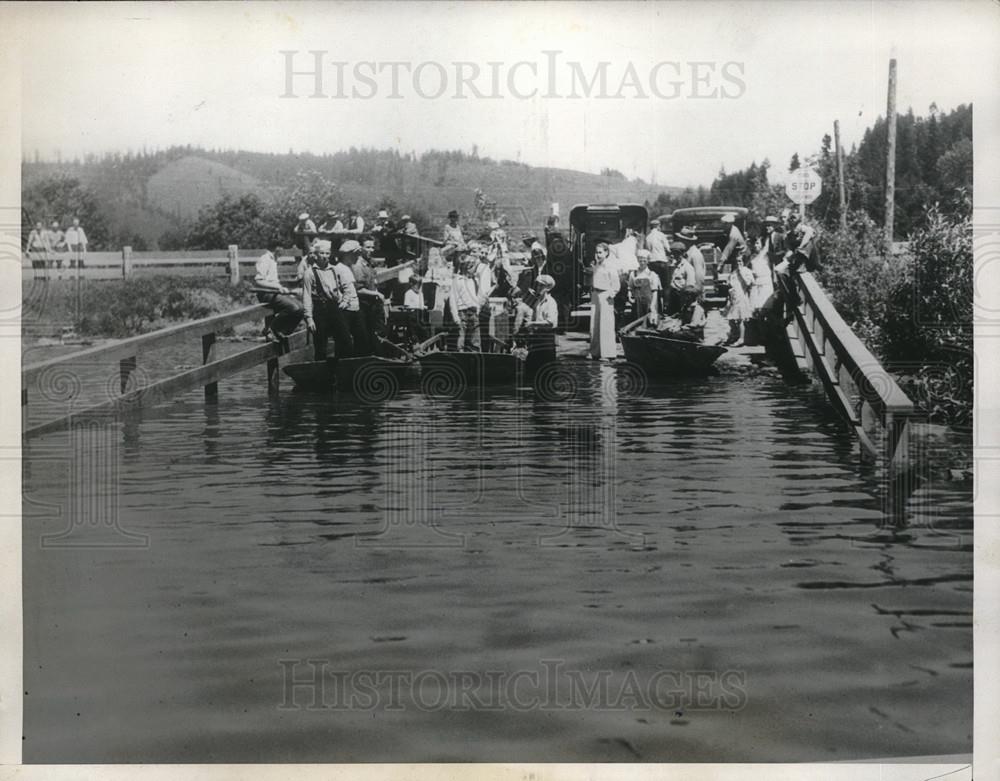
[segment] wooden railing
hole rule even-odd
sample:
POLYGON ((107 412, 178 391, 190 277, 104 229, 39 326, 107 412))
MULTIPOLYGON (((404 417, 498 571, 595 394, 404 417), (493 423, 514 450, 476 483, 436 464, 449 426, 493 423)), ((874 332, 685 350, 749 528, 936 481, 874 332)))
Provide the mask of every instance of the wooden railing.
POLYGON ((304 351, 310 339, 304 330, 293 334, 283 344, 276 342, 264 343, 222 358, 216 358, 216 340, 219 332, 243 323, 267 321, 272 314, 266 305, 258 304, 231 312, 202 319, 24 366, 21 373, 22 432, 25 438, 61 428, 75 417, 117 412, 121 409, 147 406, 173 395, 203 386, 207 402, 217 400, 219 380, 261 364, 266 364, 266 380, 270 393, 278 390, 279 356, 304 351), (60 371, 72 371, 72 364, 105 365, 112 369, 117 360, 121 395, 38 423, 28 424, 28 408, 31 392, 59 375, 60 371), (200 339, 202 365, 145 385, 133 379, 141 358, 159 349, 183 344, 192 339, 200 339))
POLYGON ((886 464, 892 464, 907 448, 910 421, 923 416, 889 373, 870 352, 843 319, 811 273, 803 272, 797 277, 803 302, 790 329, 802 344, 806 364, 817 376, 831 402, 857 434, 864 458, 884 459, 886 464), (873 419, 881 425, 881 448, 869 435, 866 427, 873 419))

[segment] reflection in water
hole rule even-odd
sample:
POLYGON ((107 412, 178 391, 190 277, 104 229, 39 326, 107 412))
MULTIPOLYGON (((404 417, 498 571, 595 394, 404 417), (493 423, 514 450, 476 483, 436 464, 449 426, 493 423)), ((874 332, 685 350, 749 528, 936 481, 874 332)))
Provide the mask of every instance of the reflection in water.
POLYGON ((900 524, 886 519, 876 477, 857 468, 854 443, 808 389, 790 389, 764 373, 647 386, 628 367, 568 361, 547 377, 544 388, 470 392, 457 399, 427 398, 411 390, 381 405, 287 393, 269 400, 258 372, 225 382, 216 407, 195 394, 121 421, 116 512, 122 528, 149 536, 148 549, 45 548, 30 541, 65 528, 67 508, 94 505, 89 482, 73 481, 59 434, 33 441, 25 453, 25 759, 32 762, 161 761, 801 761, 966 752, 971 744, 971 498, 966 488, 924 477, 900 524), (415 690, 398 691, 398 707, 310 708, 316 689, 304 660, 319 660, 331 675, 434 670, 444 675, 534 674, 554 660, 577 675, 673 682, 674 699, 645 709, 584 700, 559 707, 415 708, 415 690), (697 671, 717 681, 739 681, 740 698, 700 700, 683 694, 697 671))

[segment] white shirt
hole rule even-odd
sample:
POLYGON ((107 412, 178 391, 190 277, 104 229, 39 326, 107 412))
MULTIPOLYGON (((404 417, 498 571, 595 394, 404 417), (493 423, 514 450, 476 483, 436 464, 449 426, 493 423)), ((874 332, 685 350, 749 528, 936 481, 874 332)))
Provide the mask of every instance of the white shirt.
POLYGON ((85 250, 88 242, 84 231, 82 227, 72 226, 65 232, 65 243, 71 247, 79 245, 85 250))
POLYGON ((336 301, 339 295, 336 275, 332 266, 322 268, 318 265, 306 268, 303 278, 303 305, 305 316, 310 319, 313 314, 313 299, 336 301))
POLYGON ((475 278, 460 275, 455 277, 452 282, 450 297, 453 315, 458 319, 458 313, 463 310, 471 308, 479 309, 479 297, 475 278))
POLYGON ((533 312, 532 323, 546 323, 556 327, 558 323, 558 303, 546 292, 542 298, 536 304, 533 312))
POLYGON ((278 273, 278 267, 276 259, 272 252, 267 251, 259 257, 255 265, 255 273, 254 282, 263 287, 274 288, 278 288, 282 287, 278 273))
POLYGON ((475 277, 477 281, 479 303, 481 307, 488 302, 489 295, 494 286, 492 270, 488 264, 484 263, 480 263, 476 269, 475 273, 475 277))
POLYGON ((422 291, 408 288, 404 296, 404 306, 411 309, 425 309, 425 304, 422 291))
POLYGON ((651 255, 650 262, 667 262, 669 250, 669 238, 661 231, 655 228, 646 236, 646 245, 651 255))
POLYGON ((694 268, 689 259, 685 256, 675 268, 672 275, 671 281, 671 285, 675 290, 680 290, 687 286, 697 286, 697 276, 694 268))
POLYGON ((359 311, 360 307, 358 295, 356 289, 355 279, 352 271, 346 264, 339 262, 333 266, 333 270, 336 277, 340 296, 339 309, 346 311, 359 311))
POLYGON ((647 267, 645 270, 637 270, 631 273, 629 277, 629 284, 630 290, 634 292, 636 285, 636 280, 648 279, 650 288, 653 292, 661 290, 662 286, 658 275, 647 267))

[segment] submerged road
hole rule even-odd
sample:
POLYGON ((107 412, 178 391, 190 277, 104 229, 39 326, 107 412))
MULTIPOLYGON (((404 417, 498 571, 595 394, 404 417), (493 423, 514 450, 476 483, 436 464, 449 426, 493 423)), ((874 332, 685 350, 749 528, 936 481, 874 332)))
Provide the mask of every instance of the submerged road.
POLYGON ((25 762, 538 761, 795 761, 960 753, 972 751, 972 498, 969 486, 928 481, 913 495, 902 520, 887 521, 875 479, 857 467, 856 445, 813 388, 787 388, 772 370, 743 360, 722 362, 717 377, 651 386, 621 368, 566 356, 565 371, 542 393, 526 389, 440 398, 411 389, 382 404, 288 393, 269 401, 258 370, 223 382, 217 407, 194 393, 122 421, 34 438, 24 447, 25 762))

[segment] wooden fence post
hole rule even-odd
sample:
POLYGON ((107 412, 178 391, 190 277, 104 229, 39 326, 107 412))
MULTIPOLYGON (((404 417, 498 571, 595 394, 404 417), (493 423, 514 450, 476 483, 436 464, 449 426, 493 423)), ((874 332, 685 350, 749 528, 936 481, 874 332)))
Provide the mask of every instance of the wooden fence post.
POLYGON ((229 268, 230 282, 233 285, 237 285, 240 278, 238 245, 228 245, 229 268))
MULTIPOLYGON (((203 364, 209 363, 215 360, 216 352, 216 336, 215 332, 202 335, 202 342, 203 364)), ((206 403, 217 403, 218 399, 218 382, 212 382, 204 386, 204 396, 206 403)))
POLYGON ((122 275, 123 279, 128 279, 132 274, 132 246, 125 246, 122 250, 122 275))

